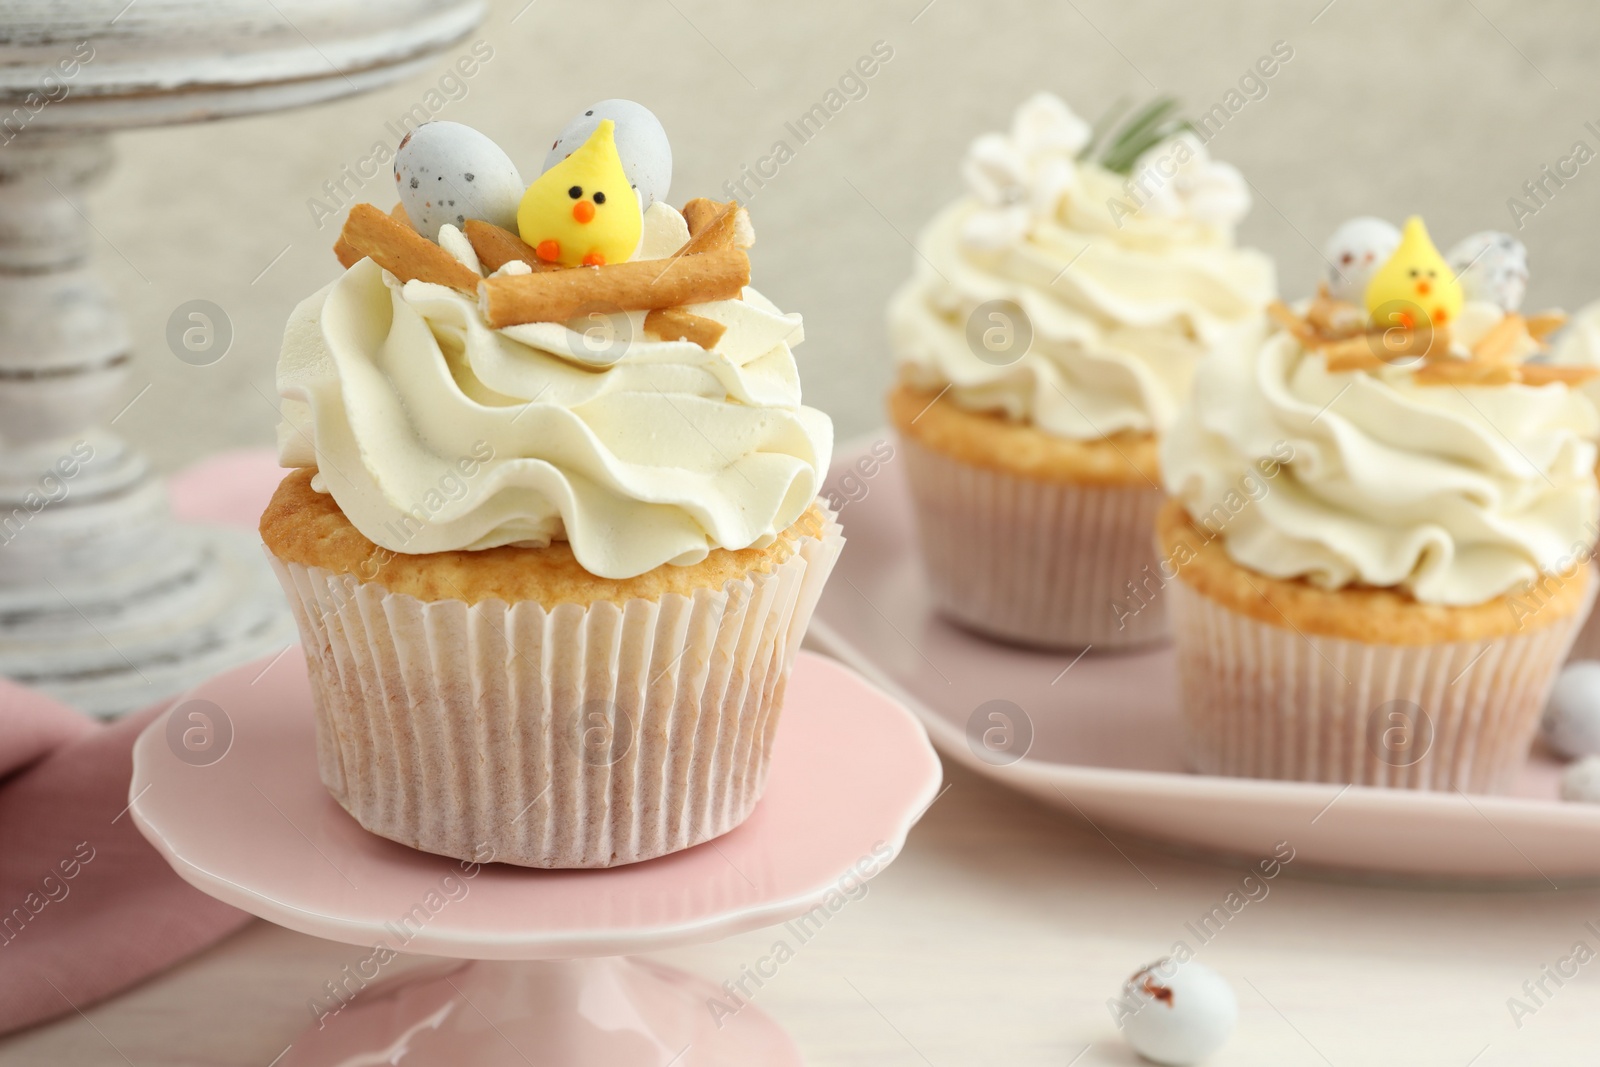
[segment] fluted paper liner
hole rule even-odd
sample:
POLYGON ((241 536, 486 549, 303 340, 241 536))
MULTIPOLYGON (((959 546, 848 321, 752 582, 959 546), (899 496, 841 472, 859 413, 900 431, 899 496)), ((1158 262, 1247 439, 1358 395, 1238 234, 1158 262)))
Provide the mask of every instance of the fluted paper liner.
POLYGON ((727 832, 748 817, 762 794, 787 680, 814 607, 845 539, 830 514, 822 538, 802 538, 791 557, 768 573, 683 595, 581 606, 423 600, 387 591, 379 584, 269 557, 291 601, 305 646, 317 720, 319 771, 330 792, 366 829, 427 852, 546 868, 602 867, 639 861, 684 849, 727 832))
POLYGON ((1591 612, 1590 616, 1579 631, 1567 658, 1569 662, 1585 660, 1600 660, 1600 612, 1591 612))
POLYGON ((1116 649, 1166 640, 1166 611, 1151 533, 1165 497, 1154 485, 1104 486, 1029 479, 955 460, 924 447, 908 435, 901 435, 927 581, 939 610, 968 627, 999 638, 1040 647, 1116 649))
POLYGON ((1497 638, 1419 646, 1382 645, 1304 633, 1243 615, 1197 592, 1180 578, 1170 583, 1171 619, 1177 651, 1185 753, 1191 768, 1204 774, 1476 793, 1509 792, 1522 770, 1551 686, 1596 595, 1597 574, 1591 573, 1582 608, 1565 618, 1497 638))

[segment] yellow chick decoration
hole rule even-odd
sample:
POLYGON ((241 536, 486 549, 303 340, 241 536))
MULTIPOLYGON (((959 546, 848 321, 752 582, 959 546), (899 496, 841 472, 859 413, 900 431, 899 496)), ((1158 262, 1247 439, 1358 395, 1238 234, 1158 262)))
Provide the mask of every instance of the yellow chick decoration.
POLYGON ((615 126, 611 120, 603 120, 583 144, 536 179, 524 193, 517 210, 517 225, 523 240, 534 249, 540 261, 568 266, 596 266, 627 261, 638 247, 643 225, 638 199, 629 182, 615 144, 615 126))
POLYGON ((1416 320, 1419 312, 1434 327, 1446 326, 1460 314, 1464 298, 1462 288, 1453 271, 1434 245, 1421 219, 1413 215, 1404 223, 1399 244, 1391 256, 1372 276, 1365 293, 1365 304, 1376 325, 1414 329, 1424 325, 1416 320))

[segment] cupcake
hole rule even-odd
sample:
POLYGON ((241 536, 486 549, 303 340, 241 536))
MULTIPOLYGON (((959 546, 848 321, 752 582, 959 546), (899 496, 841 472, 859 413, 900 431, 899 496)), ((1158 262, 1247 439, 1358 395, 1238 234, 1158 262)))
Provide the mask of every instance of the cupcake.
POLYGON ((1594 474, 1600 417, 1577 388, 1592 370, 1556 367, 1536 359, 1559 315, 1524 316, 1476 289, 1467 294, 1416 218, 1401 232, 1377 219, 1342 226, 1327 254, 1335 276, 1314 301, 1272 309, 1278 327, 1257 351, 1217 355, 1201 366, 1191 400, 1163 441, 1160 460, 1171 496, 1159 519, 1159 538, 1177 648, 1187 760, 1202 773, 1470 792, 1505 792, 1521 771, 1549 688, 1596 594, 1589 561, 1600 494, 1594 474))
MULTIPOLYGON (((1600 302, 1595 302, 1578 311, 1552 342, 1550 360, 1555 365, 1600 368, 1600 302)), ((1600 613, 1591 613, 1590 618, 1581 629, 1569 655, 1570 660, 1600 660, 1600 613)), ((1600 410, 1600 375, 1578 386, 1586 397, 1600 410)), ((1593 534, 1600 535, 1600 515, 1596 515, 1593 534)), ((1600 465, 1595 472, 1600 478, 1600 465)))
POLYGON ((1040 93, 1020 106, 1009 133, 989 133, 974 141, 962 166, 969 193, 935 217, 921 235, 913 277, 893 298, 887 317, 899 374, 887 407, 903 444, 928 583, 938 607, 954 621, 994 638, 1046 648, 1120 648, 1162 640, 1167 630, 1149 531, 1163 499, 1157 447, 1205 355, 1255 345, 1264 330, 1263 308, 1274 294, 1274 271, 1265 256, 1233 246, 1233 227, 1250 206, 1247 186, 1234 168, 1211 160, 1203 142, 1161 101, 1100 138, 1055 96, 1040 93))
POLYGON ((291 469, 261 520, 261 535, 300 625, 314 699, 320 775, 335 799, 369 831, 430 853, 548 868, 602 867, 650 859, 717 837, 747 818, 760 798, 792 664, 821 588, 843 543, 838 524, 818 498, 833 440, 828 417, 802 405, 795 355, 802 324, 747 286, 752 229, 738 205, 692 200, 681 213, 665 203, 666 137, 639 105, 611 101, 576 118, 527 190, 505 154, 475 130, 440 122, 416 129, 395 157, 402 206, 390 215, 364 204, 352 209, 336 249, 347 270, 291 314, 278 366, 280 461, 291 469))

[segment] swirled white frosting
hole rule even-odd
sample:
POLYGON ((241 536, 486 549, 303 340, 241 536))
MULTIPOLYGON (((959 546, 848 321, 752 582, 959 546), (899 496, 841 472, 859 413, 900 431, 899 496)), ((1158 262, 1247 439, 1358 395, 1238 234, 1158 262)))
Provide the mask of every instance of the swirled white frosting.
POLYGON ((1090 440, 1122 431, 1161 432, 1169 425, 1189 387, 1196 361, 1207 352, 1255 346, 1264 331, 1262 310, 1275 294, 1274 268, 1263 254, 1234 247, 1232 225, 1248 206, 1248 194, 1233 168, 1210 161, 1201 142, 1187 135, 1147 152, 1131 180, 1074 157, 1087 139, 1089 129, 1056 99, 1043 94, 1022 105, 1010 135, 988 134, 975 141, 962 168, 971 193, 939 214, 921 234, 913 278, 894 296, 889 309, 890 340, 904 380, 923 389, 944 390, 962 408, 1000 413, 1059 436, 1090 440), (980 358, 967 332, 979 306, 1000 299, 1021 307, 1033 342, 1018 359, 980 358))
POLYGON ((801 339, 801 322, 747 287, 742 298, 691 306, 692 313, 722 323, 727 331, 710 351, 685 341, 658 341, 644 331, 644 312, 569 324, 539 323, 492 330, 471 298, 439 285, 400 281, 365 260, 296 308, 289 322, 278 366, 280 461, 286 466, 317 466, 315 486, 331 493, 347 518, 371 541, 394 552, 417 553, 568 541, 583 568, 606 579, 631 577, 666 563, 693 564, 714 550, 767 545, 813 503, 829 463, 833 431, 826 415, 803 406, 792 345, 801 339))
MULTIPOLYGON (((1201 365, 1192 398, 1162 443, 1161 460, 1167 489, 1197 519, 1221 535, 1231 558, 1252 571, 1278 578, 1302 577, 1333 590, 1353 584, 1404 589, 1420 602, 1456 606, 1478 604, 1518 588, 1543 573, 1565 570, 1593 545, 1599 496, 1594 471, 1600 422, 1593 405, 1564 384, 1461 387, 1417 384, 1406 368, 1330 373, 1321 354, 1308 352, 1287 332, 1275 332, 1257 352, 1224 354, 1201 365)), ((1504 313, 1489 305, 1468 305, 1453 331, 1468 347, 1504 313)))
MULTIPOLYGON (((1552 346, 1550 358, 1551 363, 1587 366, 1600 366, 1600 300, 1585 306, 1573 315, 1552 346)), ((1578 389, 1600 409, 1600 377, 1595 377, 1581 384, 1578 389)))

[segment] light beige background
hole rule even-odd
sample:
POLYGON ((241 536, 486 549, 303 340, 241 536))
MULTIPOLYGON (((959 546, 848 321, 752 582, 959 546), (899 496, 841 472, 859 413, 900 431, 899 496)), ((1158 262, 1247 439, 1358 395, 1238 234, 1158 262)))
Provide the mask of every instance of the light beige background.
MULTIPOLYGON (((552 133, 581 106, 606 95, 639 98, 662 116, 678 152, 674 200, 708 192, 757 158, 878 39, 895 49, 863 100, 849 104, 754 200, 756 284, 808 320, 800 359, 809 400, 835 416, 842 437, 874 428, 888 376, 881 306, 912 260, 907 238, 959 188, 955 163, 972 136, 1001 124, 1026 93, 1050 87, 1091 117, 1120 96, 1168 89, 1201 108, 1217 101, 1276 39, 1290 42, 1295 57, 1213 142, 1215 153, 1239 165, 1261 193, 1242 237, 1279 258, 1285 292, 1304 293, 1320 269, 1314 246, 1345 216, 1424 212, 1442 244, 1477 229, 1509 227, 1506 199, 1581 138, 1600 149, 1584 120, 1600 118, 1600 18, 1589 4, 1345 0, 1304 2, 1140 3, 967 0, 713 4, 706 0, 542 1, 506 0, 484 32, 496 55, 442 116, 480 126, 533 172, 552 133)), ((772 980, 757 1002, 791 1027, 814 1064, 1058 1065, 1132 1064, 1103 1007, 1126 973, 1160 952, 1239 881, 1240 865, 1177 859, 1106 837, 959 771, 897 864, 772 980)), ((168 468, 222 447, 271 441, 272 361, 290 307, 333 275, 332 226, 318 231, 304 203, 423 94, 422 80, 381 93, 287 116, 124 136, 121 169, 94 201, 102 262, 131 311, 140 354, 126 397, 152 385, 117 424, 168 468), (221 303, 237 328, 234 349, 214 367, 189 368, 165 350, 164 325, 173 307, 195 297, 221 303)), ((1600 964, 1592 964, 1519 1029, 1505 1003, 1600 921, 1600 890, 1510 891, 1348 885, 1292 873, 1237 918, 1202 957, 1233 979, 1244 1011, 1239 1035, 1215 1065, 1591 1065, 1600 1039, 1600 964)), ((4 1064, 268 1064, 305 1021, 305 999, 357 951, 258 925, 199 960, 102 1008, 0 1045, 4 1064)), ((1600 162, 1591 163, 1519 233, 1532 250, 1531 304, 1576 307, 1600 292, 1592 234, 1600 217, 1600 162)), ((711 977, 729 976, 767 951, 774 935, 762 932, 666 955, 711 977)), ((361 192, 383 206, 394 196, 383 176, 361 192)))
MULTIPOLYGON (((973 136, 1004 124, 1026 94, 1048 87, 1091 118, 1121 97, 1172 91, 1198 111, 1212 106, 1280 39, 1295 55, 1211 142, 1215 154, 1238 165, 1260 193, 1241 238, 1278 258, 1284 293, 1306 293, 1322 265, 1316 249, 1336 224, 1354 214, 1425 214, 1442 247, 1477 229, 1510 227, 1506 200, 1581 139, 1600 149, 1585 120, 1600 122, 1600 16, 1589 3, 1336 0, 1312 23, 1325 2, 1113 3, 1102 0, 932 0, 715 3, 694 0, 502 0, 482 35, 495 55, 437 117, 469 123, 492 135, 531 176, 560 125, 587 104, 610 95, 636 98, 659 113, 676 147, 672 200, 712 194, 790 135, 785 129, 881 39, 894 57, 749 203, 759 239, 753 262, 755 283, 782 306, 805 314, 807 339, 798 351, 808 401, 834 416, 841 439, 876 427, 889 373, 882 305, 911 267, 910 237, 960 186, 956 164, 973 136)), ((167 468, 223 447, 272 441, 272 367, 284 320, 295 303, 336 274, 330 246, 342 215, 318 229, 306 202, 380 140, 397 142, 384 125, 423 99, 436 74, 375 94, 285 115, 122 136, 119 171, 93 200, 101 261, 131 313, 139 355, 125 397, 153 385, 116 424, 167 468), (167 350, 164 327, 174 307, 196 297, 221 304, 236 328, 233 350, 211 367, 188 367, 167 350)), ((1600 160, 1582 169, 1518 234, 1531 248, 1530 305, 1577 307, 1600 294, 1594 231, 1600 218, 1600 160)), ((396 199, 387 168, 356 194, 386 207, 396 199)))

